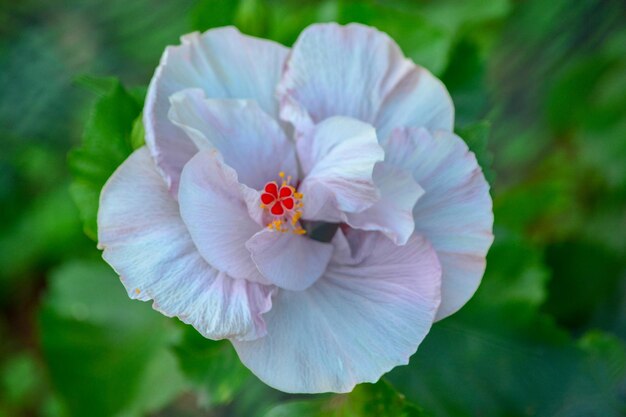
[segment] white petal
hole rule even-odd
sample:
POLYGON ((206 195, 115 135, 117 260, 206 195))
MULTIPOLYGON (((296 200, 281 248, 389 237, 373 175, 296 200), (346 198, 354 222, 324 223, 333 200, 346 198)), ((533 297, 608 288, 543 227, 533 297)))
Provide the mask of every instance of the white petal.
POLYGON ((390 162, 411 170, 415 179, 426 192, 418 201, 414 209, 416 232, 426 236, 437 252, 443 268, 442 289, 442 303, 436 319, 447 317, 462 307, 472 296, 480 284, 486 265, 486 255, 493 240, 493 220, 492 203, 488 185, 474 155, 460 137, 451 133, 440 131, 432 135, 424 129, 399 129, 394 131, 385 146, 388 155, 393 155, 397 158, 390 162))
POLYGON ((369 123, 376 127, 379 137, 386 137, 392 128, 404 126, 424 126, 431 130, 442 129, 453 131, 454 110, 451 99, 444 85, 429 72, 406 58, 395 42, 387 35, 373 28, 357 24, 342 26, 331 23, 311 25, 303 31, 294 45, 278 89, 281 106, 281 117, 293 123, 299 131, 307 132, 314 124, 332 116, 350 116, 369 123))
POLYGON ((170 108, 169 98, 172 94, 187 88, 202 88, 208 97, 217 98, 249 99, 257 101, 262 110, 274 118, 277 114, 277 103, 274 92, 288 51, 285 47, 273 42, 244 35, 232 27, 211 29, 203 34, 193 33, 182 37, 182 45, 168 47, 164 53, 149 86, 144 112, 144 123, 146 131, 146 142, 157 163, 159 169, 175 197, 180 174, 184 165, 195 153, 197 149, 185 133, 171 123, 167 116, 170 108))
POLYGON ((294 177, 298 175, 294 143, 289 141, 279 124, 262 110, 255 101, 243 100, 207 99, 203 89, 187 89, 173 95, 170 99, 172 105, 169 115, 170 120, 186 132, 199 149, 217 149, 222 155, 226 164, 236 171, 240 182, 258 191, 268 182, 278 179, 279 172, 283 171, 294 177))
POLYGON ((414 236, 406 245, 399 247, 378 233, 367 233, 362 248, 368 253, 355 255, 364 259, 357 265, 342 265, 331 263, 325 275, 305 291, 278 291, 272 310, 265 316, 268 327, 268 336, 251 342, 233 342, 242 362, 267 384, 283 391, 295 393, 350 392, 357 383, 374 382, 395 366, 406 364, 430 329, 440 300, 440 267, 435 253, 425 239, 414 236))
POLYGON ((153 308, 168 316, 176 316, 186 323, 193 325, 205 337, 213 339, 233 338, 249 340, 263 336, 266 331, 265 324, 261 316, 271 308, 272 288, 243 280, 235 280, 209 266, 197 251, 185 226, 180 217, 177 204, 169 193, 146 148, 142 148, 130 156, 118 169, 109 180, 102 191, 98 216, 99 247, 104 249, 103 257, 120 275, 130 297, 145 301, 154 299, 153 308))
POLYGON ((333 252, 333 248, 331 244, 319 242, 302 235, 298 235, 288 232, 282 233, 266 229, 253 236, 245 245, 250 252, 253 260, 262 274, 273 284, 287 290, 301 291, 311 286, 325 271, 333 252))
POLYGON ((235 278, 268 283, 259 273, 244 244, 255 234, 263 228, 250 217, 244 194, 257 192, 239 183, 236 172, 224 163, 216 151, 205 150, 199 152, 186 164, 181 177, 179 194, 180 214, 199 252, 209 264, 235 278))
POLYGON ((346 117, 332 117, 321 122, 308 134, 299 138, 297 142, 297 151, 305 176, 298 190, 304 194, 303 217, 308 220, 343 221, 345 217, 342 212, 360 212, 371 206, 379 199, 380 195, 372 177, 375 164, 384 158, 384 152, 378 143, 375 130, 371 125, 346 117))
POLYGON ((383 162, 376 165, 374 171, 374 181, 381 193, 381 198, 374 205, 362 212, 347 214, 347 224, 354 228, 372 231, 381 231, 395 243, 401 245, 405 244, 413 233, 414 229, 413 208, 420 197, 424 194, 424 190, 419 186, 408 171, 383 162))

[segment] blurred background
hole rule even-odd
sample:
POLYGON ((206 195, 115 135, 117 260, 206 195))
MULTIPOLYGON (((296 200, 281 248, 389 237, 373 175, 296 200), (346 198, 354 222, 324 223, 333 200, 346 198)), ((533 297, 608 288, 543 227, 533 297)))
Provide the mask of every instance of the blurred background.
POLYGON ((0 416, 93 417, 177 416, 309 417, 320 416, 425 416, 441 417, 593 416, 626 416, 626 3, 622 0, 390 0, 386 1, 158 0, 0 0, 0 416), (165 46, 176 43, 180 34, 234 23, 244 32, 291 45, 303 28, 317 21, 362 22, 388 32, 412 59, 442 78, 456 102, 457 129, 477 155, 493 188, 496 239, 488 258, 488 269, 478 293, 457 315, 437 323, 408 366, 397 368, 376 385, 362 385, 350 395, 290 396, 268 389, 241 366, 228 342, 210 342, 176 320, 163 317, 143 303, 129 301, 117 277, 102 260, 93 240, 95 199, 107 176, 143 137, 138 121, 146 86, 165 46))

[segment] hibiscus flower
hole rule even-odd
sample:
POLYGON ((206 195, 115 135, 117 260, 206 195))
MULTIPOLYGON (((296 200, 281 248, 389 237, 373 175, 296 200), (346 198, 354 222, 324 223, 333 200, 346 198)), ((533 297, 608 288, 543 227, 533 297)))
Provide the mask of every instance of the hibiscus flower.
POLYGON ((487 184, 475 157, 453 132, 454 108, 445 86, 429 72, 405 57, 392 39, 375 29, 360 25, 317 24, 304 30, 291 50, 276 43, 243 35, 231 27, 184 35, 181 45, 167 47, 149 87, 144 110, 146 146, 134 152, 116 171, 102 190, 98 219, 99 244, 105 260, 118 272, 131 298, 148 301, 163 314, 180 318, 209 339, 230 339, 243 363, 266 383, 285 392, 348 392, 359 382, 376 382, 385 372, 408 361, 435 321, 454 313, 470 299, 483 277, 486 253, 492 242, 492 204, 487 184))

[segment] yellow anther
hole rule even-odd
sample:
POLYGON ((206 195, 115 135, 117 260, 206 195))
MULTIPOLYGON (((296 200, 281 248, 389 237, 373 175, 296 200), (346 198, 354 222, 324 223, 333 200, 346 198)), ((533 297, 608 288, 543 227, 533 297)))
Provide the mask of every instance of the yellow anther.
POLYGON ((280 172, 279 173, 279 177, 283 178, 285 177, 285 173, 282 171, 280 172))
POLYGON ((299 229, 295 229, 294 228, 293 233, 298 235, 302 235, 306 234, 306 230, 301 228, 297 228, 299 229))

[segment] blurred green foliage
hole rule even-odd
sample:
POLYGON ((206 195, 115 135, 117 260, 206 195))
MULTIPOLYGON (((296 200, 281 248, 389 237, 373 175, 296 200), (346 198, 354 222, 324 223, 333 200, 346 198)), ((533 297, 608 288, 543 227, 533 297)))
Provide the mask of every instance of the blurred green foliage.
POLYGON ((355 417, 366 416, 389 417, 423 417, 427 415, 419 408, 407 401, 404 395, 398 393, 393 387, 383 380, 373 384, 362 384, 358 386, 349 394, 337 395, 316 399, 289 401, 274 407, 264 417, 289 417, 293 416, 310 417, 355 417))
POLYGON ((81 146, 75 148, 69 153, 68 160, 70 170, 74 178, 70 190, 79 210, 84 226, 85 233, 93 240, 97 240, 97 210, 99 201, 100 191, 109 177, 133 150, 132 135, 133 129, 137 130, 134 123, 140 114, 143 100, 136 99, 120 85, 119 81, 112 79, 90 79, 83 82, 96 91, 101 93, 102 97, 96 101, 86 125, 82 140, 81 146))
POLYGON ((179 370, 173 353, 168 348, 179 338, 178 329, 173 322, 151 310, 148 304, 129 303, 123 287, 111 284, 118 278, 105 263, 93 261, 72 261, 65 264, 52 272, 46 297, 40 309, 39 316, 41 346, 51 379, 59 395, 64 398, 68 414, 74 416, 139 416, 150 410, 161 408, 184 389, 185 381, 179 370))
POLYGON ((345 417, 428 416, 446 417, 589 416, 626 416, 626 7, 622 0, 488 0, 289 0, 136 0, 132 2, 117 0, 0 0, 0 205, 3 218, 0 237, 0 417, 139 416, 345 417), (455 100, 457 130, 478 157, 493 188, 496 236, 484 280, 475 297, 457 315, 436 324, 408 366, 395 369, 378 384, 365 384, 346 395, 290 396, 267 388, 242 366, 228 342, 209 342, 189 327, 152 311, 148 305, 128 299, 114 272, 100 260, 95 245, 95 215, 100 187, 124 158, 144 141, 140 114, 146 86, 165 46, 186 32, 235 23, 242 31, 291 45, 306 25, 321 21, 361 22, 378 27, 396 39, 407 55, 442 78, 455 100))

